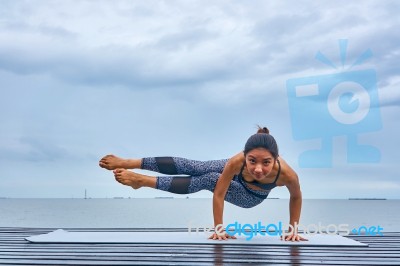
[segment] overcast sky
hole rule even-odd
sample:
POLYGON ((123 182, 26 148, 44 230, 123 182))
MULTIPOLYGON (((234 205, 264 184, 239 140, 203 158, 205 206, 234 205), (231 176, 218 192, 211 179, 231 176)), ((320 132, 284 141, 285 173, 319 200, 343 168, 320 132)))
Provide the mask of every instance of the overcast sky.
MULTIPOLYGON (((83 197, 86 188, 89 197, 153 197, 174 195, 150 189, 134 190, 116 183, 110 172, 98 167, 98 159, 109 153, 131 158, 169 155, 201 160, 228 158, 240 151, 248 137, 256 131, 256 124, 267 126, 278 141, 281 155, 299 174, 304 198, 334 198, 367 197, 400 198, 400 180, 397 167, 399 154, 400 56, 400 34, 399 1, 38 1, 0 1, 0 197, 83 197), (380 161, 373 163, 347 163, 346 132, 333 138, 333 167, 317 168, 299 166, 300 154, 319 145, 321 139, 298 140, 294 134, 286 84, 289 79, 342 73, 369 48, 373 55, 353 69, 360 71, 367 69, 375 71, 379 103, 373 106, 379 110, 380 129, 358 134, 358 142, 375 146, 380 151, 380 161), (338 40, 347 40, 346 60, 342 66, 338 40), (315 58, 318 51, 339 68, 335 69, 315 58)), ((270 197, 289 198, 287 188, 276 188, 270 197)), ((212 197, 211 192, 200 192, 190 197, 212 197)), ((305 133, 314 120, 304 124, 305 133)), ((319 122, 328 132, 330 126, 319 122)), ((310 100, 310 109, 317 105, 310 100)))

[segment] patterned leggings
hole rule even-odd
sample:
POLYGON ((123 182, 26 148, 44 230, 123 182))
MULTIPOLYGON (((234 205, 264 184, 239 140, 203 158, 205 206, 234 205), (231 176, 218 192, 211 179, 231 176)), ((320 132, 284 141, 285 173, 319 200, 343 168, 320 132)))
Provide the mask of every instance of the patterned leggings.
MULTIPOLYGON (((187 176, 157 176, 156 190, 157 189, 178 194, 188 194, 197 192, 203 190, 208 190, 213 192, 217 181, 228 159, 221 160, 199 161, 176 157, 150 157, 148 158, 143 158, 141 168, 144 169, 170 175, 189 175, 187 176)), ((254 192, 249 192, 239 181, 236 175, 231 182, 225 197, 225 200, 237 206, 245 208, 251 208, 261 203, 265 199, 261 197, 257 197, 254 192)))

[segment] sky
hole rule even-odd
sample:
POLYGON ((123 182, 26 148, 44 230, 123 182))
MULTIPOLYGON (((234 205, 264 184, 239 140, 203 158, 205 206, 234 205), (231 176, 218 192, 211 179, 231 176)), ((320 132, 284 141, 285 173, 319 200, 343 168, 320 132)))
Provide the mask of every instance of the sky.
MULTIPOLYGON (((0 197, 47 198, 83 198, 86 189, 89 198, 181 196, 149 188, 134 190, 116 182, 111 172, 98 167, 98 160, 107 153, 129 158, 175 156, 201 160, 229 158, 242 150, 248 137, 257 131, 256 125, 267 126, 279 144, 280 154, 298 174, 304 199, 366 197, 396 199, 400 194, 400 180, 397 168, 399 143, 400 69, 400 34, 399 1, 90 1, 0 1, 0 197), (290 98, 290 82, 319 83, 321 96, 290 98), (328 144, 323 154, 310 156, 303 165, 301 157, 305 151, 321 147, 323 138, 328 144), (355 139, 361 144, 374 146, 375 150, 364 150, 358 147, 346 148, 355 139), (344 122, 336 119, 340 114, 354 122, 344 122), (318 165, 328 155, 331 165, 318 165), (367 161, 354 162, 361 157, 367 157, 367 161), (351 151, 357 159, 349 161, 351 151), (361 55, 363 60, 351 67, 361 55), (343 81, 349 85, 341 92, 343 81)), ((289 198, 288 189, 281 187, 271 191, 270 197, 289 198)), ((203 191, 189 197, 212 197, 211 192, 203 191)))

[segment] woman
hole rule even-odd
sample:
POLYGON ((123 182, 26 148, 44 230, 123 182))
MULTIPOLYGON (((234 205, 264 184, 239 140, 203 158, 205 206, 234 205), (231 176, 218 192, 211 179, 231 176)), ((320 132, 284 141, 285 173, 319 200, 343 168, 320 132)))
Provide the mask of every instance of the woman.
POLYGON ((175 157, 156 157, 137 159, 123 159, 110 154, 100 159, 99 166, 109 170, 113 170, 116 180, 120 183, 137 189, 144 186, 179 194, 185 194, 197 192, 205 189, 213 192, 213 208, 215 233, 209 238, 215 240, 224 240, 235 237, 220 231, 223 221, 224 200, 243 208, 250 208, 260 204, 275 186, 286 186, 290 194, 290 225, 289 232, 283 240, 298 241, 307 240, 297 234, 296 226, 299 222, 302 202, 302 197, 298 177, 294 170, 279 156, 277 143, 269 133, 269 129, 259 127, 258 131, 247 140, 244 150, 228 160, 198 161, 175 157), (186 174, 190 176, 162 176, 152 177, 125 170, 140 168, 170 175, 186 174))

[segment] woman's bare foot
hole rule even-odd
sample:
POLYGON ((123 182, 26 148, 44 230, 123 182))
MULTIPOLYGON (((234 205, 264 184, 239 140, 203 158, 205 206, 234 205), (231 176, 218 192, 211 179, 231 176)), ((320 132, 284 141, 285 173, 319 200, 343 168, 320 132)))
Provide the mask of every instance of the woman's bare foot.
POLYGON ((106 169, 111 170, 113 170, 119 168, 131 169, 140 168, 141 166, 141 160, 139 159, 125 159, 118 157, 114 155, 105 155, 99 162, 99 166, 106 169))
POLYGON ((156 178, 140 174, 120 168, 113 170, 113 172, 116 180, 120 183, 124 185, 130 186, 135 189, 136 189, 140 188, 144 186, 151 187, 155 188, 156 182, 156 178))

